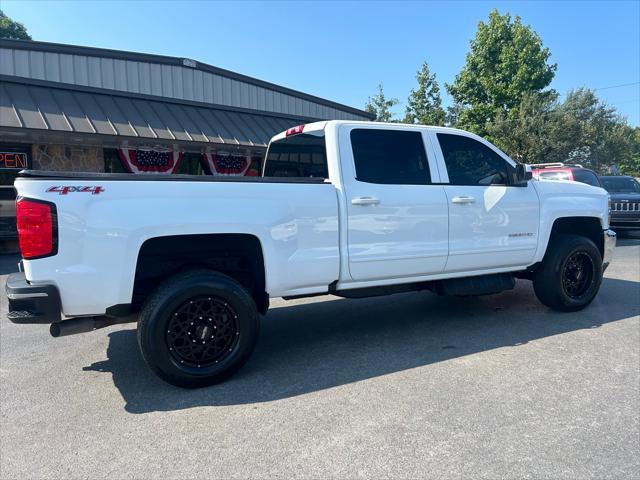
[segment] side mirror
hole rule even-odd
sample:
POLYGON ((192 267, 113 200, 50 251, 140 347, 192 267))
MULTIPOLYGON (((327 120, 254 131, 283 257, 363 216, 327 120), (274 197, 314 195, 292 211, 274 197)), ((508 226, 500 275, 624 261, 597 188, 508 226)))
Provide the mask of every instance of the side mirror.
POLYGON ((528 181, 532 179, 532 173, 529 166, 522 164, 518 163, 516 166, 516 177, 515 186, 527 186, 528 181))

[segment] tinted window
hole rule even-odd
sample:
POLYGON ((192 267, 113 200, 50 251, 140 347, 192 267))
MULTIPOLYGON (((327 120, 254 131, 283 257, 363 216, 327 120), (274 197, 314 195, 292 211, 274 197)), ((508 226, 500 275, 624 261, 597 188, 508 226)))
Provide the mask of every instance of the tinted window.
POLYGON ((379 129, 353 129, 350 134, 357 181, 380 184, 403 184, 422 185, 431 183, 429 168, 421 133, 416 131, 406 131, 379 129))
POLYGON ((592 171, 586 170, 574 170, 573 173, 574 180, 583 183, 599 187, 601 186, 596 175, 592 171))
POLYGON ((477 185, 510 184, 516 169, 510 165, 494 151, 485 145, 471 138, 459 135, 438 133, 437 136, 441 147, 451 184, 460 185, 477 185))
POLYGON ((319 136, 308 134, 296 134, 271 143, 267 152, 264 168, 264 176, 271 177, 313 177, 328 178, 328 171, 324 136, 319 136))

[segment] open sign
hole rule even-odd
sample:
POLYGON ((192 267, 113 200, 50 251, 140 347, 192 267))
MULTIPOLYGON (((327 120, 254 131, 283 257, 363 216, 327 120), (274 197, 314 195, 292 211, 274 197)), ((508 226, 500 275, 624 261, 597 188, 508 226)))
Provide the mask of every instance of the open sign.
POLYGON ((28 168, 28 158, 26 153, 20 152, 0 152, 0 170, 20 170, 28 168))

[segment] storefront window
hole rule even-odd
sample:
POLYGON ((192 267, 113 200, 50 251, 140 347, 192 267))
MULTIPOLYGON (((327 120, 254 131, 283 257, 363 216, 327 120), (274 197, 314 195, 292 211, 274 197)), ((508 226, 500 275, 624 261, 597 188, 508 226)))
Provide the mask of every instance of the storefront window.
MULTIPOLYGON (((203 158, 203 154, 194 152, 183 152, 176 174, 195 175, 206 175, 207 171, 203 166, 207 164, 203 158)), ((104 171, 107 173, 128 173, 128 171, 123 165, 117 148, 104 148, 104 171)), ((264 152, 259 150, 253 150, 249 153, 251 164, 246 173, 247 176, 259 176, 260 168, 263 158, 264 152)), ((246 152, 241 155, 246 155, 246 152)))
POLYGON ((201 162, 202 155, 199 153, 184 153, 178 166, 177 174, 198 175, 203 175, 204 171, 202 167, 201 162))
POLYGON ((0 185, 13 185, 15 179, 20 170, 32 168, 31 155, 31 146, 22 144, 0 144, 0 185))
POLYGON ((260 172, 263 159, 265 152, 254 152, 251 158, 251 165, 247 174, 249 176, 260 176, 260 172))
POLYGON ((105 148, 104 151, 104 163, 105 161, 104 170, 107 173, 127 173, 127 170, 123 166, 121 161, 119 157, 117 149, 111 149, 105 148))

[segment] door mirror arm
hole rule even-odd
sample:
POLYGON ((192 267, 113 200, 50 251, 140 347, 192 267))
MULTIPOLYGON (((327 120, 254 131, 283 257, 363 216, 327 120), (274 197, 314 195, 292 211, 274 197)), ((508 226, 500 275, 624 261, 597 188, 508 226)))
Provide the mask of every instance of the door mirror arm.
POLYGON ((514 186, 522 187, 526 187, 533 176, 530 167, 519 162, 516 166, 516 170, 515 181, 514 186))

